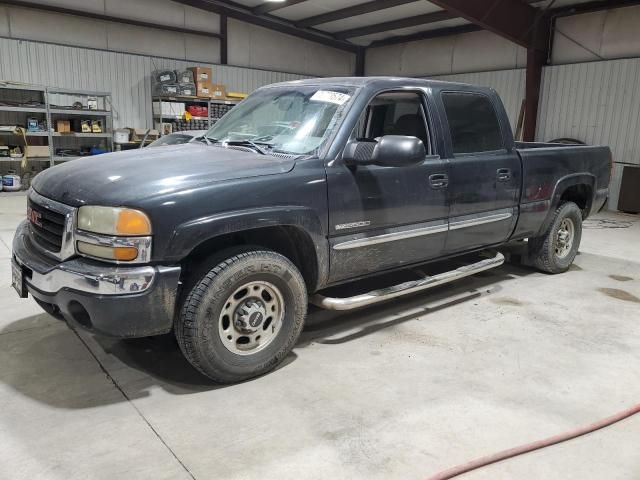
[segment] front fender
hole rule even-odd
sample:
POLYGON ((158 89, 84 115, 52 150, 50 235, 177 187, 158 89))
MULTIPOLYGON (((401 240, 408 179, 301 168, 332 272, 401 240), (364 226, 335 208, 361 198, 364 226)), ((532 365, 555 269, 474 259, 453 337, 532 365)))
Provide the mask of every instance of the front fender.
POLYGON ((185 258, 195 248, 204 242, 223 235, 267 227, 280 226, 293 226, 301 229, 308 234, 314 244, 316 256, 318 261, 318 283, 322 285, 328 276, 329 266, 329 248, 327 238, 321 222, 316 212, 309 208, 298 206, 273 206, 226 212, 198 218, 186 222, 176 227, 170 238, 166 252, 166 257, 174 261, 178 262, 185 258))

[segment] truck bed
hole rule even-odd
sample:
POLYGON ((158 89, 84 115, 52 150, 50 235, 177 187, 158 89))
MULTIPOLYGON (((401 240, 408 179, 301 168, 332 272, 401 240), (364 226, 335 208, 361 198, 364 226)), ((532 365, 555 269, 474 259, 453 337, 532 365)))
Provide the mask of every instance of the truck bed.
POLYGON ((601 209, 607 199, 611 165, 611 150, 605 146, 592 146, 545 143, 530 143, 516 142, 516 149, 522 162, 522 185, 520 203, 520 217, 512 238, 525 238, 539 233, 541 229, 546 227, 545 221, 548 217, 549 210, 558 204, 560 192, 574 184, 588 185, 590 201, 583 205, 579 205, 583 211, 584 218, 601 209))

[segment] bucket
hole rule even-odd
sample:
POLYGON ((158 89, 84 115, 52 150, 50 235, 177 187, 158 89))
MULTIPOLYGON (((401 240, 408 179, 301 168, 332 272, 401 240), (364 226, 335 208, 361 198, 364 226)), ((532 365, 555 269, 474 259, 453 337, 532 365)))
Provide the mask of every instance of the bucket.
POLYGON ((15 174, 15 171, 11 171, 6 175, 2 176, 2 183, 3 191, 21 191, 21 180, 20 176, 15 174))

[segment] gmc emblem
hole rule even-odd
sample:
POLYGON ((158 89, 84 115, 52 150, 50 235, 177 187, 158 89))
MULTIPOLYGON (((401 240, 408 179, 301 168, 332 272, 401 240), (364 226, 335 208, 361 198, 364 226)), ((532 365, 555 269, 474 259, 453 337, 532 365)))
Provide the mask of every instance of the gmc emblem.
POLYGON ((27 207, 27 218, 30 222, 31 223, 37 226, 42 227, 41 218, 41 213, 35 210, 34 211, 31 207, 27 207))

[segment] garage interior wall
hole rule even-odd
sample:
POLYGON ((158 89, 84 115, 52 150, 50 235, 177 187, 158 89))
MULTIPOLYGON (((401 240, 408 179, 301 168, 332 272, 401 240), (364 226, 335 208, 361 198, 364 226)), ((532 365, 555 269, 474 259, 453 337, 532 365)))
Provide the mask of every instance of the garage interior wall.
MULTIPOLYGON (((29 40, 96 49, 215 64, 220 62, 220 41, 216 38, 172 31, 160 28, 150 28, 34 9, 0 5, 0 37, 29 40)), ((351 75, 355 67, 355 54, 235 20, 228 19, 228 65, 248 67, 307 75, 351 75)), ((31 2, 35 3, 155 24, 161 26, 182 28, 216 34, 220 32, 220 16, 214 13, 175 3, 169 0, 36 0, 31 2)))
MULTIPOLYGON (((27 8, 0 5, 0 80, 14 81, 74 89, 108 91, 112 93, 114 104, 114 127, 152 127, 150 72, 160 68, 182 69, 196 65, 213 67, 214 82, 225 84, 230 91, 250 92, 262 85, 320 75, 351 75, 355 66, 355 55, 234 20, 228 22, 228 65, 220 65, 220 41, 216 38, 100 20, 27 8)), ((37 0, 32 2, 133 20, 218 34, 220 27, 220 17, 216 14, 164 0, 37 0)))
MULTIPOLYGON (((606 144, 612 148, 614 164, 609 209, 615 209, 618 200, 622 170, 625 165, 640 166, 640 136, 636 134, 640 126, 640 36, 636 33, 640 20, 640 6, 632 6, 557 19, 551 58, 551 65, 544 67, 536 137, 537 142, 565 137, 577 139, 589 144, 606 144)), ((489 32, 482 31, 367 49, 366 74, 371 75, 403 75, 479 84, 495 88, 503 100, 512 125, 515 125, 525 93, 525 76, 526 52, 521 48, 489 32)))
MULTIPOLYGON (((127 127, 152 128, 151 93, 151 72, 157 69, 184 69, 195 64, 194 62, 139 55, 111 52, 0 38, 0 79, 4 80, 74 89, 112 92, 114 128, 127 127)), ((263 85, 278 82, 306 78, 302 75, 209 64, 201 62, 197 65, 209 66, 213 68, 215 81, 227 85, 231 90, 249 92, 263 85)))

